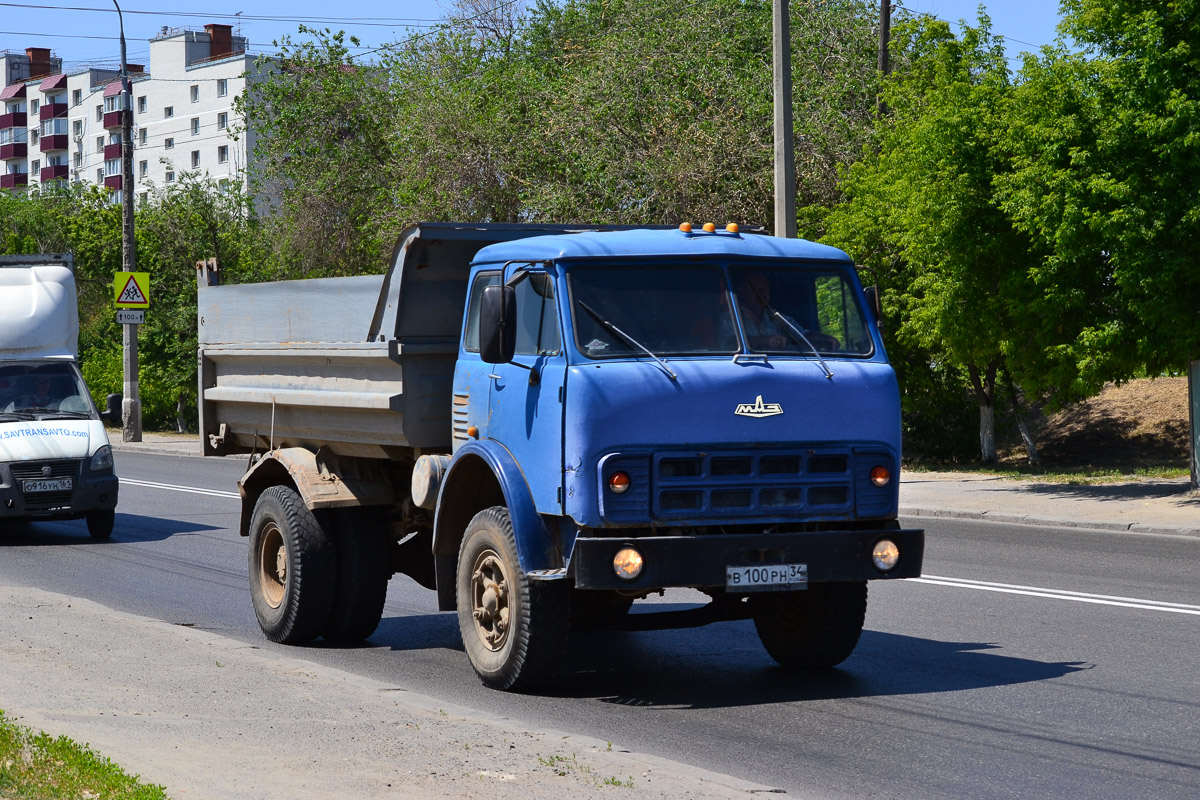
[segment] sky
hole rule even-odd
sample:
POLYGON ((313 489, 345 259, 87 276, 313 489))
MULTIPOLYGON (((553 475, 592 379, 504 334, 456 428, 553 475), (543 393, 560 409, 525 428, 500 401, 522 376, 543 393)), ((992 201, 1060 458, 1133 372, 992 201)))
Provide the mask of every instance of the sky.
MULTIPOLYGON (((299 24, 345 30, 361 39, 363 51, 401 39, 406 32, 426 29, 453 9, 452 0, 363 0, 331 4, 328 0, 209 0, 204 11, 181 0, 127 0, 122 5, 129 62, 148 66, 149 41, 162 27, 202 29, 205 23, 233 24, 249 39, 251 53, 273 52, 272 42, 287 34, 295 34, 299 24)), ((118 20, 112 0, 52 0, 40 3, 0 0, 0 49, 23 53, 27 47, 48 47, 63 59, 67 72, 82 65, 113 66, 119 63, 118 20)), ((1059 17, 1055 0, 991 0, 985 4, 992 19, 994 33, 1005 37, 1010 58, 1054 41, 1059 17)), ((964 18, 974 24, 980 0, 899 0, 899 4, 910 11, 931 14, 953 23, 964 18)))

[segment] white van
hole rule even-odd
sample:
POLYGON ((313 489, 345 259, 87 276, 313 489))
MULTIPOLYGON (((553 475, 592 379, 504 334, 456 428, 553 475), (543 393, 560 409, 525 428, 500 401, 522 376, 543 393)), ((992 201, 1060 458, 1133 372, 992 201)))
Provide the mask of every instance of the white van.
MULTIPOLYGON (((78 309, 72 259, 70 255, 0 256, 0 522, 84 518, 92 538, 107 539, 113 531, 118 492, 112 451, 102 418, 91 398, 77 365, 78 309)), ((114 407, 111 402, 104 416, 114 422, 114 407)))

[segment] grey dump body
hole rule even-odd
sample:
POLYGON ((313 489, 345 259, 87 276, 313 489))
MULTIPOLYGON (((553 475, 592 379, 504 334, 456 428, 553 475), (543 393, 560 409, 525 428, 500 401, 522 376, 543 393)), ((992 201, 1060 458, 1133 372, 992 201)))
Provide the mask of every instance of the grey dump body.
POLYGON ((205 456, 260 451, 283 447, 303 447, 343 456, 396 459, 411 457, 416 450, 450 451, 452 383, 471 258, 487 244, 539 235, 600 229, 596 227, 422 223, 406 231, 399 241, 387 274, 208 287, 202 276, 198 301, 200 428, 205 456))

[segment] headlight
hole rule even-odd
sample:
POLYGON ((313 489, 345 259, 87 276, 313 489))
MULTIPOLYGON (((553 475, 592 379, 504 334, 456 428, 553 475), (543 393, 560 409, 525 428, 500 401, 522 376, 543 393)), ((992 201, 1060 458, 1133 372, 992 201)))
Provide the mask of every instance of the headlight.
POLYGON ((613 567, 616 575, 623 580, 634 580, 639 576, 643 569, 644 564, 642 556, 636 549, 629 547, 624 547, 613 558, 613 567))
POLYGON ((898 563, 900 555, 898 547, 892 540, 884 538, 879 540, 875 545, 873 549, 872 558, 875 565, 881 572, 888 572, 895 568, 898 563))
POLYGON ((106 444, 100 447, 92 457, 90 465, 90 470, 94 472, 99 472, 113 469, 114 463, 111 446, 106 444))

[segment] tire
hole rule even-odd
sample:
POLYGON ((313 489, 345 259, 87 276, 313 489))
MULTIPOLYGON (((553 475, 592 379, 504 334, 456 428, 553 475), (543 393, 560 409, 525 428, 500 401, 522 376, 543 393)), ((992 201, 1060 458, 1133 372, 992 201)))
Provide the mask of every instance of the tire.
POLYGON ((329 534, 303 502, 297 492, 289 487, 273 486, 262 493, 256 503, 251 520, 249 548, 249 578, 253 607, 262 631, 270 641, 286 644, 303 644, 317 638, 328 621, 333 602, 336 568, 334 544, 329 534))
POLYGON ((383 513, 373 509, 347 508, 334 510, 330 515, 336 550, 337 572, 331 610, 322 633, 323 638, 333 642, 354 642, 366 639, 376 630, 381 619, 389 580, 391 576, 387 522, 383 513))
POLYGON ((85 518, 88 531, 91 538, 99 540, 106 540, 110 538, 113 532, 115 523, 115 511, 111 509, 101 509, 87 512, 85 518))
POLYGON ((867 586, 865 581, 811 584, 807 590, 797 592, 756 594, 751 598, 754 623, 761 641, 770 656, 783 666, 793 669, 829 668, 839 664, 850 656, 858 642, 864 625, 867 600, 867 586))
POLYGON ((458 620, 465 650, 473 668, 485 685, 498 690, 527 690, 544 683, 551 678, 564 655, 569 638, 570 618, 568 587, 563 581, 530 581, 520 568, 510 516, 505 508, 497 506, 483 510, 468 524, 460 548, 456 582, 458 620))

